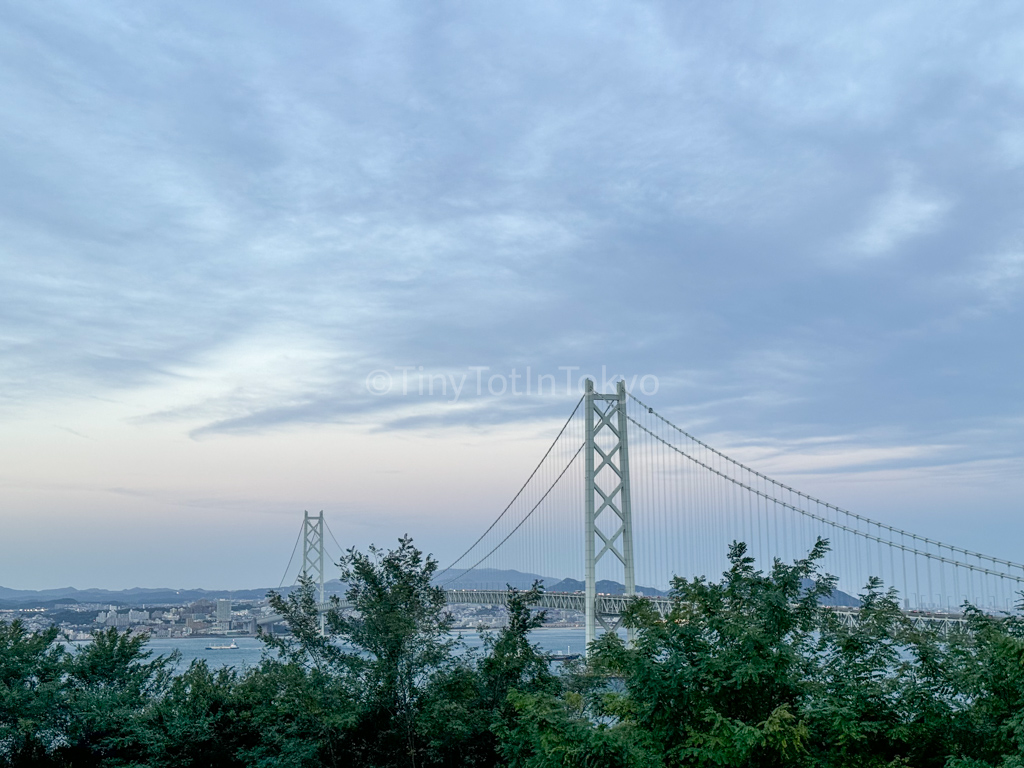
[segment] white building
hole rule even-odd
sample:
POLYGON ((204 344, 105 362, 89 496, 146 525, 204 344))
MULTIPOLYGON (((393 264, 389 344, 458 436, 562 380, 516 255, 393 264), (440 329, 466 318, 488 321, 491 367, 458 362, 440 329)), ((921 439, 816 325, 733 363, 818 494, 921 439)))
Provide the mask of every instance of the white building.
POLYGON ((226 599, 218 599, 216 606, 216 620, 218 623, 225 622, 230 622, 232 611, 232 604, 230 600, 226 599))

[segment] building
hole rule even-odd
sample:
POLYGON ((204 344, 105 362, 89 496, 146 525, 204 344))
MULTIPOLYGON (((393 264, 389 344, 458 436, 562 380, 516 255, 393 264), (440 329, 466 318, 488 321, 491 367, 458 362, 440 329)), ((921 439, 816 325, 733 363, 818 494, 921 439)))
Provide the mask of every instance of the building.
POLYGON ((120 629, 125 629, 129 627, 130 624, 129 613, 119 614, 114 611, 112 611, 107 614, 105 625, 109 627, 114 627, 120 629))
POLYGON ((190 605, 188 612, 194 615, 210 615, 214 613, 216 605, 210 600, 204 599, 200 599, 190 605))
POLYGON ((232 604, 230 600, 226 599, 218 599, 216 605, 216 622, 221 623, 230 622, 232 611, 232 604))

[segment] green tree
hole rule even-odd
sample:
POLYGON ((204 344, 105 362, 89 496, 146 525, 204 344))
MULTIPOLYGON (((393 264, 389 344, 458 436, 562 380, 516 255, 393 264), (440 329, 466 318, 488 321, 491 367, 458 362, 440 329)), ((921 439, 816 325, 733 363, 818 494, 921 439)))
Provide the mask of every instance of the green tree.
POLYGON ((63 649, 56 630, 30 634, 20 622, 0 626, 0 764, 18 766, 252 766, 286 768, 347 765, 545 768, 673 768, 677 766, 734 766, 1024 768, 1024 617, 995 617, 967 607, 968 631, 946 637, 914 628, 899 609, 897 596, 872 578, 863 593, 857 624, 844 624, 820 602, 836 583, 817 567, 828 545, 820 540, 805 559, 758 572, 741 543, 730 548, 730 567, 720 582, 674 579, 670 613, 662 617, 641 597, 629 604, 623 622, 637 631, 633 646, 608 633, 591 647, 589 663, 555 676, 529 634, 544 620, 534 607, 542 590, 510 591, 508 626, 486 639, 482 653, 469 655, 453 636, 442 590, 432 585, 437 566, 405 537, 393 551, 349 552, 342 562, 348 603, 333 600, 322 635, 313 584, 306 578, 286 598, 272 593, 269 600, 293 630, 288 637, 263 636, 268 650, 258 667, 214 670, 200 661, 174 676, 175 656, 153 658, 142 637, 106 630, 73 654, 63 649))
MULTIPOLYGON (((960 749, 950 764, 950 768, 1024 768, 1024 618, 1020 614, 1007 617, 990 616, 975 608, 967 608, 968 631, 956 638, 944 660, 945 677, 952 683, 957 699, 963 703, 959 718, 960 749)), ((1017 609, 1024 613, 1024 602, 1017 609)))
POLYGON ((355 660, 338 645, 336 628, 325 623, 325 631, 321 633, 321 617, 316 598, 315 585, 309 577, 300 574, 297 587, 284 596, 272 590, 267 595, 270 608, 280 616, 289 629, 291 636, 277 636, 258 628, 258 634, 265 646, 276 654, 278 659, 310 672, 325 676, 340 675, 352 670, 355 660))
POLYGON ((416 727, 424 693, 433 676, 454 667, 457 642, 450 635, 452 621, 442 589, 430 584, 438 565, 432 557, 423 555, 407 536, 400 539, 398 548, 387 552, 372 546, 368 555, 351 548, 340 563, 342 579, 348 586, 345 596, 352 611, 344 611, 336 598, 326 618, 331 635, 353 651, 344 653, 344 665, 349 674, 354 675, 362 706, 353 749, 364 765, 419 765, 424 743, 416 727))
POLYGON ((529 591, 520 591, 508 586, 508 622, 498 633, 485 641, 485 657, 478 663, 485 705, 491 709, 498 710, 503 706, 510 691, 557 693, 560 689, 559 680, 551 673, 549 662, 538 646, 530 641, 530 631, 541 627, 546 617, 545 611, 534 611, 530 608, 539 601, 543 593, 541 582, 535 582, 529 591))
POLYGON ((818 564, 827 549, 827 542, 819 540, 808 556, 789 566, 776 559, 769 574, 756 570, 744 544, 734 543, 729 552, 730 567, 721 583, 675 578, 671 588, 672 609, 663 619, 644 598, 637 598, 625 611, 622 623, 636 630, 635 647, 627 647, 616 634, 605 634, 591 648, 593 671, 621 679, 625 692, 605 692, 594 700, 596 714, 635 724, 650 736, 667 765, 796 765, 804 758, 810 733, 799 714, 813 671, 812 643, 823 619, 820 599, 833 591, 836 579, 820 574, 818 564))
POLYGON ((915 766, 943 766, 952 746, 953 711, 946 681, 937 683, 929 672, 943 652, 938 636, 931 630, 915 630, 900 610, 896 591, 884 591, 878 578, 871 578, 861 598, 857 624, 844 626, 833 613, 825 612, 819 636, 816 670, 810 694, 802 707, 813 736, 809 744, 816 766, 879 766, 902 765, 904 760, 915 766))
POLYGON ((153 653, 145 650, 146 636, 121 633, 112 628, 94 635, 92 642, 67 657, 63 682, 65 706, 68 712, 65 746, 60 751, 61 759, 73 766, 132 766, 146 764, 151 737, 149 718, 156 703, 170 688, 173 668, 180 655, 151 657, 153 653))
POLYGON ((10 624, 0 623, 0 763, 13 766, 39 766, 52 764, 54 754, 65 742, 66 712, 62 704, 63 676, 66 653, 57 642, 58 630, 53 628, 37 634, 28 633, 20 619, 10 624))
POLYGON ((344 639, 329 620, 325 622, 325 633, 320 632, 320 617, 313 581, 301 576, 298 587, 284 597, 275 592, 268 593, 268 603, 290 628, 291 636, 279 637, 260 631, 260 636, 269 652, 260 665, 238 682, 237 697, 258 737, 239 751, 247 764, 282 766, 342 766, 352 764, 353 753, 367 751, 359 727, 366 713, 366 704, 361 682, 363 658, 342 646, 344 639))
POLYGON ((541 597, 542 588, 537 581, 530 590, 522 591, 509 587, 508 623, 496 633, 485 638, 483 655, 472 663, 466 656, 433 679, 424 696, 418 726, 426 747, 427 756, 436 764, 448 766, 462 765, 476 768, 503 765, 496 736, 502 724, 514 717, 516 712, 509 695, 513 691, 558 693, 562 688, 559 679, 551 673, 548 661, 536 645, 530 642, 529 633, 543 624, 545 613, 530 609, 541 597))
POLYGON ((628 721, 612 724, 595 722, 586 716, 582 697, 572 692, 560 698, 549 693, 523 693, 513 689, 507 697, 512 712, 496 726, 500 754, 508 768, 660 768, 663 764, 649 735, 628 721))
POLYGON ((215 671, 210 669, 205 661, 194 661, 186 671, 173 679, 168 691, 154 706, 148 718, 150 735, 148 765, 155 767, 221 766, 227 768, 252 764, 243 758, 245 749, 259 741, 259 733, 252 725, 253 710, 240 694, 240 676, 234 669, 225 667, 215 671))

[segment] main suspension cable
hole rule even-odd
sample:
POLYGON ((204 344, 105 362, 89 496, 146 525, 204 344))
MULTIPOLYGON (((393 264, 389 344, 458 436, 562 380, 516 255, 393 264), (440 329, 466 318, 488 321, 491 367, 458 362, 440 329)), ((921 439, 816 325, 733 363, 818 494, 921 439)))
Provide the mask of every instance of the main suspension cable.
POLYGON ((506 515, 543 465, 575 416, 586 395, 583 395, 580 399, 552 443, 544 454, 540 461, 507 506, 471 546, 461 554, 458 558, 437 574, 436 579, 444 575, 468 555, 506 515))
MULTIPOLYGON (((442 586, 446 586, 460 579, 467 573, 473 570, 483 562, 501 546, 526 522, 545 500, 579 456, 586 444, 582 443, 572 457, 553 482, 527 514, 515 527, 485 555, 475 563, 460 574, 445 582, 442 586)), ((450 569, 445 569, 442 573, 450 569)))
MULTIPOLYGON (((652 432, 629 415, 629 421, 658 441, 704 469, 762 498, 767 502, 774 503, 798 513, 825 523, 833 528, 852 534, 858 537, 893 547, 898 547, 915 555, 926 558, 928 562, 934 561, 965 568, 988 575, 1010 579, 1020 584, 1024 584, 1024 575, 1017 576, 961 562, 893 542, 828 519, 776 498, 765 492, 744 483, 708 465, 652 432)), ((755 473, 760 477, 770 480, 759 473, 755 473)))
MULTIPOLYGON (((626 393, 628 397, 664 423, 698 445, 708 450, 744 471, 815 504, 819 504, 837 513, 851 517, 869 526, 874 525, 891 533, 901 535, 923 543, 926 547, 931 544, 957 552, 963 555, 973 557, 1024 571, 1024 564, 998 558, 936 541, 874 520, 823 501, 784 484, 732 458, 703 442, 669 420, 630 393, 626 393)), ((877 539, 892 546, 900 546, 889 540, 877 539)), ((728 479, 733 479, 717 472, 728 479)), ((653 432, 645 430, 656 437, 653 432)), ((958 562, 945 560, 945 562, 958 562)))
POLYGON ((289 572, 297 550, 300 541, 304 532, 304 528, 301 528, 295 542, 292 553, 285 570, 278 589, 283 588, 285 580, 289 572))

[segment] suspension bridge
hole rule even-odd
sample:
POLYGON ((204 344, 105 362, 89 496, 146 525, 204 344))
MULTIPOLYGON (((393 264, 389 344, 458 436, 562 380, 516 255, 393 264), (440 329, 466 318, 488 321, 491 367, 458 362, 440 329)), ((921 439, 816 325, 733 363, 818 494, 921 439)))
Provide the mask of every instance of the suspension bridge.
MULTIPOLYGON (((602 631, 615 630, 625 603, 642 590, 658 611, 667 613, 671 602, 664 595, 674 577, 717 579, 729 566, 727 556, 730 542, 743 541, 761 569, 769 569, 775 558, 789 563, 806 555, 819 537, 831 542, 821 569, 838 577, 838 594, 858 595, 873 575, 898 592, 904 612, 915 622, 953 630, 964 622, 959 608, 966 602, 992 613, 1013 612, 1024 588, 1024 564, 994 557, 912 533, 825 502, 771 478, 704 443, 628 392, 621 380, 613 393, 599 393, 588 379, 585 392, 522 487, 476 540, 435 578, 451 604, 505 605, 507 590, 478 588, 481 573, 515 571, 549 575, 548 587, 565 577, 581 580, 583 589, 545 591, 539 607, 578 611, 584 615, 587 645, 602 631)), ((322 517, 306 514, 294 554, 303 543, 302 572, 319 585, 321 610, 328 608, 323 593, 325 532, 337 543, 322 517)), ((847 623, 857 622, 857 600, 852 598, 832 608, 847 623)), ((280 616, 267 616, 260 623, 279 621, 280 616)))

